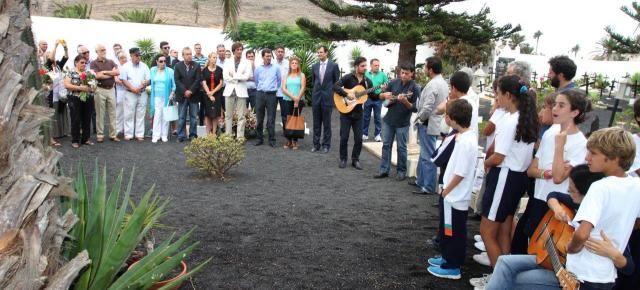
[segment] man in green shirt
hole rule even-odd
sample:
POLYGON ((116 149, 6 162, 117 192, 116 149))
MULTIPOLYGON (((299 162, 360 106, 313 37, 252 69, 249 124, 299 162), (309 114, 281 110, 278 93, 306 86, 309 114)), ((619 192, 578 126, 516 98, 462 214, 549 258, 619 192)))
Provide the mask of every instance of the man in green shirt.
MULTIPOLYGON (((364 105, 363 124, 363 141, 368 140, 369 126, 371 116, 371 112, 373 110, 375 130, 374 140, 378 142, 382 141, 380 133, 381 133, 381 121, 380 117, 381 113, 382 102, 379 98, 373 99, 369 98, 364 105)), ((386 74, 380 70, 380 61, 374 58, 370 62, 371 70, 366 72, 365 76, 371 80, 374 86, 376 86, 388 82, 388 78, 386 74)), ((377 89, 374 94, 377 96, 381 93, 382 89, 377 89)))

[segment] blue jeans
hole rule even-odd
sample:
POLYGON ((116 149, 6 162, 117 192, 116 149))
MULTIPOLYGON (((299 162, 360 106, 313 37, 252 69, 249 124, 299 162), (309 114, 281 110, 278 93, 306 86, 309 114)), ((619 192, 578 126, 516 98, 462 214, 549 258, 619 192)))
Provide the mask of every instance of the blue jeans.
POLYGON ((394 136, 396 140, 397 154, 397 176, 406 176, 407 160, 407 141, 409 129, 409 126, 399 128, 392 126, 385 122, 382 123, 382 137, 383 143, 381 161, 379 172, 384 174, 388 174, 390 170, 392 153, 391 152, 394 136))
POLYGON ((186 129, 186 121, 187 111, 189 111, 189 118, 190 124, 189 133, 189 137, 197 137, 197 122, 199 107, 197 102, 192 102, 184 100, 184 101, 178 103, 179 112, 179 116, 177 132, 179 139, 185 139, 186 137, 185 133, 186 129))
POLYGON ((420 146, 420 155, 417 167, 416 178, 416 183, 424 192, 436 192, 436 181, 437 167, 431 160, 433 154, 436 149, 435 147, 437 136, 435 135, 429 135, 427 132, 427 127, 419 123, 417 126, 420 146))
POLYGON ((535 290, 550 289, 557 290, 560 286, 554 273, 550 270, 545 269, 539 266, 536 262, 536 257, 533 255, 501 255, 498 259, 489 283, 485 287, 486 290, 507 290, 516 289, 520 290, 531 289, 535 290))
POLYGON ((363 122, 363 134, 367 136, 369 135, 369 126, 371 115, 371 111, 373 110, 374 119, 375 133, 374 137, 381 134, 382 125, 381 124, 381 119, 380 117, 381 113, 382 101, 373 101, 369 99, 364 103, 363 122))

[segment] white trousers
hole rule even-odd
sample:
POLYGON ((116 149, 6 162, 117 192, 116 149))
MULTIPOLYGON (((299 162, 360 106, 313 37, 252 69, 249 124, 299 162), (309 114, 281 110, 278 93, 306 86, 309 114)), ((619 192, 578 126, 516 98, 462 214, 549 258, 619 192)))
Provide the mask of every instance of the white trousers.
POLYGON ((146 91, 138 95, 128 91, 125 93, 124 116, 124 132, 125 138, 129 139, 135 136, 137 138, 144 138, 145 127, 144 120, 146 112, 147 98, 146 91))
POLYGON ((152 140, 155 141, 161 139, 164 141, 168 139, 169 122, 165 122, 163 113, 164 103, 164 97, 157 97, 156 95, 154 102, 155 109, 153 121, 152 140))
POLYGON ((116 93, 116 130, 118 134, 123 133, 124 131, 124 96, 126 91, 124 90, 117 90, 116 93))
POLYGON ((234 113, 238 115, 237 134, 237 138, 244 138, 245 118, 246 98, 240 98, 233 94, 231 96, 225 97, 225 105, 226 109, 225 116, 225 132, 232 135, 233 134, 232 130, 233 117, 234 113))

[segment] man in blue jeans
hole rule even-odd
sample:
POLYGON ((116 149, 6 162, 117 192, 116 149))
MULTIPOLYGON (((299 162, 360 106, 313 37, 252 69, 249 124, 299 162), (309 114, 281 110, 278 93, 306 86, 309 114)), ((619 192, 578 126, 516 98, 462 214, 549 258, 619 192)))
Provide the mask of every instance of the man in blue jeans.
POLYGON ((374 178, 383 178, 388 177, 391 165, 391 152, 394 136, 396 140, 397 154, 397 173, 396 177, 398 181, 402 181, 406 179, 407 163, 407 139, 409 130, 411 114, 417 111, 415 104, 420 93, 420 89, 413 79, 415 69, 413 65, 409 64, 405 64, 400 67, 400 78, 396 79, 389 83, 384 93, 380 94, 380 97, 388 100, 388 111, 384 118, 382 126, 382 139, 383 143, 382 152, 382 158, 378 174, 374 175, 374 178))
POLYGON ((201 86, 200 81, 200 65, 192 60, 192 53, 190 48, 186 47, 182 50, 183 60, 174 66, 174 76, 176 88, 176 99, 179 109, 179 116, 177 132, 179 142, 184 142, 186 139, 186 122, 187 110, 189 113, 189 119, 190 123, 189 134, 189 138, 197 138, 197 123, 199 103, 198 92, 201 86))
POLYGON ((442 69, 442 61, 437 57, 430 57, 426 59, 426 69, 430 80, 422 91, 417 107, 418 111, 418 116, 417 120, 420 122, 417 127, 420 147, 420 155, 417 167, 417 175, 415 180, 409 181, 409 184, 419 187, 419 190, 413 192, 420 194, 435 193, 437 184, 436 179, 437 169, 435 165, 431 160, 433 154, 436 148, 435 146, 437 138, 440 134, 440 126, 442 122, 442 115, 436 115, 436 109, 439 104, 446 100, 449 90, 448 85, 441 75, 442 69))
MULTIPOLYGON (((364 105, 363 126, 363 140, 368 141, 369 127, 372 111, 374 116, 374 124, 375 128, 374 133, 374 140, 378 142, 382 141, 381 132, 382 127, 380 118, 381 114, 382 102, 379 98, 377 99, 367 99, 364 105)), ((371 79, 374 87, 388 82, 388 78, 386 74, 380 71, 380 61, 374 58, 370 62, 371 70, 365 73, 365 77, 371 79)), ((381 89, 376 89, 375 94, 381 94, 381 89)))

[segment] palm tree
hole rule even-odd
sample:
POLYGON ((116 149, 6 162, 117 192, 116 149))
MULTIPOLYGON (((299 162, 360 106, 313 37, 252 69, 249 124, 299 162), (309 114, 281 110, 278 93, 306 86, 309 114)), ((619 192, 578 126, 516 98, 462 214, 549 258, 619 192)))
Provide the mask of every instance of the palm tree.
POLYGON ((0 51, 4 52, 4 57, 0 58, 0 68, 3 72, 0 76, 0 102, 3 109, 0 113, 0 158, 0 221, 0 264, 4 269, 0 274, 0 289, 42 289, 44 285, 49 289, 68 289, 80 270, 90 262, 86 252, 82 252, 68 262, 62 261, 60 257, 62 237, 67 236, 67 231, 77 220, 73 212, 68 212, 61 218, 59 197, 73 195, 69 179, 59 175, 56 165, 62 154, 45 146, 40 132, 41 128, 51 118, 52 110, 35 104, 35 102, 42 102, 43 96, 38 97, 39 77, 36 65, 35 45, 31 28, 28 1, 3 1, 0 15, 0 19, 11 19, 11 23, 3 28, 3 39, 0 43, 0 51))
POLYGON ((599 52, 601 58, 608 61, 609 60, 614 56, 614 51, 617 46, 616 41, 609 37, 604 37, 599 41, 597 42, 598 48, 597 52, 599 52))
POLYGON ((574 53, 574 58, 577 58, 577 54, 580 49, 580 48, 579 44, 576 44, 575 46, 571 48, 571 52, 574 53))
POLYGON ((239 0, 220 0, 222 6, 224 22, 223 23, 223 29, 230 31, 234 29, 237 23, 237 18, 239 14, 240 9, 239 0))
POLYGON ((510 38, 510 45, 511 49, 515 49, 518 45, 522 44, 525 40, 525 38, 523 35, 516 33, 517 34, 512 34, 510 38))
POLYGON ((156 19, 156 12, 158 11, 154 8, 145 9, 141 10, 136 9, 118 12, 118 15, 112 15, 112 19, 116 21, 125 22, 145 23, 156 24, 161 24, 166 21, 160 19, 156 19))
POLYGON ((540 37, 544 34, 539 30, 534 33, 533 38, 536 39, 536 44, 535 53, 538 54, 538 46, 540 37))
POLYGON ((85 19, 89 19, 92 11, 92 5, 85 3, 78 3, 69 5, 57 2, 54 2, 54 17, 66 18, 85 19))

